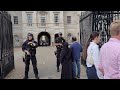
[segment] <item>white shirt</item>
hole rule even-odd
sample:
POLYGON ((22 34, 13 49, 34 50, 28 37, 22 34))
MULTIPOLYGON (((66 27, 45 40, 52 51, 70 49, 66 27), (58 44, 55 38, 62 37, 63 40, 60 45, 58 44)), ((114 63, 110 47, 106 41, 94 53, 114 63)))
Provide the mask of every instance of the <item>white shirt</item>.
POLYGON ((97 44, 93 42, 90 42, 90 44, 87 50, 87 60, 86 61, 87 67, 92 67, 93 65, 89 63, 88 62, 88 56, 91 55, 92 52, 92 56, 96 70, 97 70, 97 74, 99 78, 99 79, 103 79, 103 75, 102 74, 98 68, 98 66, 100 62, 99 55, 100 55, 99 48, 97 44))

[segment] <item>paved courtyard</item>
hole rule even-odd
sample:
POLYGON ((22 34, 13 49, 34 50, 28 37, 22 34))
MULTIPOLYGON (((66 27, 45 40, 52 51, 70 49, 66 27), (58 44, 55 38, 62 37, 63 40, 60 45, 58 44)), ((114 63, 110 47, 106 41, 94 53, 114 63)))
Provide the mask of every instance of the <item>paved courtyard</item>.
MULTIPOLYGON (((56 48, 51 46, 52 47, 48 46, 50 47, 38 47, 37 50, 37 63, 39 74, 40 79, 60 79, 60 76, 61 72, 57 72, 56 69, 56 58, 54 54, 54 52, 56 48)), ((24 70, 25 66, 23 62, 22 57, 24 55, 21 49, 22 48, 14 48, 14 53, 15 65, 15 69, 10 72, 5 79, 22 79, 24 76, 24 70)), ((87 79, 86 75, 86 71, 84 66, 82 64, 81 67, 81 79, 87 79)), ((29 79, 35 79, 35 77, 33 72, 33 68, 31 64, 30 64, 29 79)))

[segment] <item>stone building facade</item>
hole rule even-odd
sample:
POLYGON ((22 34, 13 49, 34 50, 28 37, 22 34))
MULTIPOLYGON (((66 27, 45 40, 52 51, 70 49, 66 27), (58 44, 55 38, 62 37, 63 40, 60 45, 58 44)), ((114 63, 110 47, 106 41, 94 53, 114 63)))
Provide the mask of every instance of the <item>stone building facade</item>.
POLYGON ((55 40, 56 33, 62 32, 63 33, 63 37, 70 43, 71 43, 71 38, 72 36, 76 36, 79 42, 80 38, 80 35, 79 37, 80 31, 79 21, 80 11, 9 11, 9 12, 11 15, 11 17, 13 25, 14 44, 15 48, 17 46, 21 46, 23 42, 27 37, 28 32, 29 33, 33 33, 34 35, 35 40, 39 42, 40 44, 41 39, 44 35, 50 45, 52 45, 52 41, 53 43, 55 40))

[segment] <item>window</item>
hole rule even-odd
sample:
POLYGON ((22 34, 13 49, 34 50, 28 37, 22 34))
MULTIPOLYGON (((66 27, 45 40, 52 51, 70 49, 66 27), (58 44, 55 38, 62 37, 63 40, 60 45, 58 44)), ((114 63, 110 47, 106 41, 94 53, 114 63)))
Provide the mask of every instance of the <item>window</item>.
POLYGON ((54 22, 57 23, 58 23, 58 14, 54 14, 54 22))
POLYGON ((14 24, 18 24, 18 16, 13 16, 14 22, 14 24))
POLYGON ((32 14, 27 14, 27 24, 28 26, 32 26, 32 14))
POLYGON ((71 24, 71 16, 67 16, 67 23, 70 24, 71 24))
POLYGON ((46 26, 46 20, 45 16, 41 16, 41 26, 46 26))

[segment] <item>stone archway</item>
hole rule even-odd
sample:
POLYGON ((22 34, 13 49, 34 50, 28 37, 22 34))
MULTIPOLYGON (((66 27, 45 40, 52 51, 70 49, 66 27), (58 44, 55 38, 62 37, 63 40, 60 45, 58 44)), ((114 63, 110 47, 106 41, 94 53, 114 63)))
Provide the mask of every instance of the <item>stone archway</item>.
POLYGON ((71 43, 72 41, 72 34, 70 33, 67 34, 67 39, 68 43, 71 43))
POLYGON ((38 45, 41 46, 50 46, 51 44, 51 37, 49 33, 47 32, 40 32, 38 35, 38 45))

